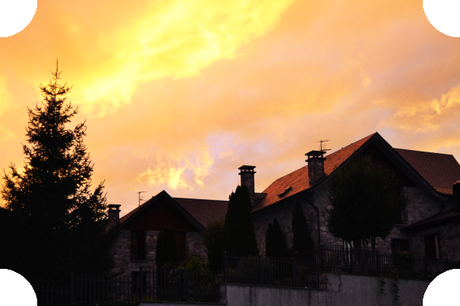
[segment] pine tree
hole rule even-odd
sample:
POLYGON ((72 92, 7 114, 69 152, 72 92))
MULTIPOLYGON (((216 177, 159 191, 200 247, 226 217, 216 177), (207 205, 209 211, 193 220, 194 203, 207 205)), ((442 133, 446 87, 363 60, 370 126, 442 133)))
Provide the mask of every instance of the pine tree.
POLYGON ((225 250, 230 253, 233 253, 249 255, 258 255, 258 251, 257 242, 255 236, 255 228, 251 211, 252 209, 252 204, 249 192, 245 186, 238 186, 235 191, 230 195, 229 200, 228 208, 225 219, 224 232, 224 236, 225 250))
POLYGON ((115 233, 107 233, 107 205, 102 182, 91 192, 91 179, 93 168, 87 149, 83 142, 83 138, 86 134, 85 122, 78 124, 72 129, 66 127, 77 113, 70 102, 66 104, 66 97, 72 87, 58 84, 60 73, 57 66, 52 79, 47 86, 40 85, 43 101, 41 106, 37 105, 34 110, 29 109, 29 122, 26 131, 27 145, 22 145, 25 158, 24 168, 21 172, 14 165, 10 165, 10 174, 5 174, 2 195, 5 202, 5 213, 10 216, 3 228, 9 233, 2 236, 10 249, 10 255, 3 264, 11 268, 35 281, 51 281, 68 280, 70 272, 81 273, 107 273, 114 266, 110 254, 110 248, 115 239, 115 233))
POLYGON ((266 256, 273 257, 283 257, 286 252, 285 242, 285 238, 278 221, 275 217, 274 222, 269 224, 266 234, 266 256))
POLYGON ((221 272, 222 268, 224 248, 224 220, 212 220, 208 223, 206 231, 203 234, 204 244, 206 248, 206 252, 209 264, 211 271, 217 272, 221 272))
POLYGON ((313 240, 312 240, 307 221, 304 213, 300 204, 301 203, 296 203, 293 212, 292 226, 293 238, 293 243, 292 250, 295 252, 301 252, 312 251, 314 246, 313 240))

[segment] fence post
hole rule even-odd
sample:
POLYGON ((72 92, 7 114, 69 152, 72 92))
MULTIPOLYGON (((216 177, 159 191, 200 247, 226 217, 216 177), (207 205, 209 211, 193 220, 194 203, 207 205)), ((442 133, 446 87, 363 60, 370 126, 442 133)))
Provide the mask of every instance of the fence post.
POLYGON ((326 271, 325 265, 326 267, 325 256, 325 250, 323 245, 321 245, 320 248, 320 252, 321 260, 322 270, 325 271, 326 271))
POLYGON ((156 285, 157 275, 156 276, 157 270, 155 269, 155 265, 153 265, 152 268, 152 274, 151 272, 152 282, 151 286, 152 290, 152 297, 153 299, 157 299, 156 285))
POLYGON ((139 284, 139 301, 142 301, 143 299, 143 286, 144 280, 143 282, 144 273, 142 265, 139 269, 138 286, 139 284))
POLYGON ((74 288, 74 274, 72 271, 71 275, 70 284, 70 305, 72 306, 74 303, 73 304, 74 288))
POLYGON ((263 277, 264 279, 263 263, 263 259, 261 255, 259 257, 259 284, 263 284, 264 282, 263 277))
POLYGON ((295 286, 296 286, 296 275, 295 262, 295 258, 293 258, 291 259, 292 273, 292 285, 295 286))
POLYGON ((424 268, 425 276, 427 276, 427 269, 426 256, 424 256, 423 259, 424 268))
POLYGON ((380 270, 380 255, 378 250, 376 250, 376 257, 377 271, 379 274, 380 270))
POLYGON ((224 282, 226 283, 228 280, 228 256, 226 251, 224 251, 224 282))
POLYGON ((353 273, 354 271, 354 257, 353 252, 354 254, 353 250, 355 249, 351 248, 350 249, 350 267, 351 271, 349 272, 353 273))
POLYGON ((181 289, 181 298, 183 298, 185 297, 187 292, 186 289, 186 274, 185 269, 181 269, 180 271, 181 289))

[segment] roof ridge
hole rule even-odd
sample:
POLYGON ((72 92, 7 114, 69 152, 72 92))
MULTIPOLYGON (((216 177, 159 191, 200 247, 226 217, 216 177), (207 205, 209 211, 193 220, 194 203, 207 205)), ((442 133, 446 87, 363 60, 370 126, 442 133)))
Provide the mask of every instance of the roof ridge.
POLYGON ((224 200, 210 199, 194 198, 177 197, 171 197, 176 200, 176 199, 183 200, 181 199, 186 200, 194 200, 211 201, 219 201, 224 202, 222 201, 227 201, 229 200, 224 200))
POLYGON ((453 154, 445 153, 433 152, 417 150, 408 149, 398 148, 393 148, 397 151, 408 151, 420 153, 433 154, 440 155, 453 156, 453 154))

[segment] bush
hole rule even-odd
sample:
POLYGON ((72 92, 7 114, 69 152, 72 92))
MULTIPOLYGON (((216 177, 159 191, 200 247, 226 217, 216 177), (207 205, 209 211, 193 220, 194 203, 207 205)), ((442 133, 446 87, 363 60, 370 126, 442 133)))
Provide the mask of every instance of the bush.
POLYGON ((186 271, 201 271, 205 269, 205 262, 204 258, 200 255, 198 254, 190 254, 184 262, 183 265, 186 271))

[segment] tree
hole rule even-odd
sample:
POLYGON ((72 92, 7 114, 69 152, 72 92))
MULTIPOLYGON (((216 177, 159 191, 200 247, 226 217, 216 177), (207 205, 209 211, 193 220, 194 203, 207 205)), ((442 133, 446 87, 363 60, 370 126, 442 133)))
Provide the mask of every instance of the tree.
POLYGON ((328 224, 329 231, 335 236, 349 242, 358 240, 363 242, 366 248, 370 239, 373 251, 374 251, 376 237, 384 238, 388 236, 398 217, 409 201, 407 195, 398 186, 398 182, 393 172, 382 166, 374 166, 370 158, 358 156, 331 178, 328 186, 329 190, 329 197, 332 207, 329 211, 328 224))
POLYGON ((296 203, 293 212, 292 224, 293 242, 292 250, 295 252, 304 252, 313 251, 314 245, 307 222, 305 215, 300 204, 301 203, 296 203))
POLYGON ((103 181, 91 192, 91 177, 94 169, 82 137, 86 136, 85 122, 76 125, 73 129, 66 127, 77 113, 70 103, 65 104, 66 98, 72 87, 58 84, 60 73, 57 66, 52 79, 47 86, 40 85, 43 101, 41 106, 36 105, 34 110, 28 108, 29 122, 26 131, 26 139, 29 145, 22 145, 25 158, 24 169, 20 172, 14 165, 10 165, 10 174, 5 173, 2 197, 5 201, 4 212, 0 215, 3 233, 1 237, 9 249, 7 258, 2 258, 4 264, 34 281, 55 281, 68 280, 70 272, 83 273, 108 273, 114 265, 109 252, 116 235, 106 231, 108 218, 106 198, 103 192, 103 181))
POLYGON ((203 238, 207 256, 210 268, 211 271, 218 272, 222 271, 222 265, 224 249, 224 220, 215 220, 213 219, 208 223, 206 231, 203 234, 203 238))
POLYGON ((266 234, 266 256, 271 257, 283 257, 286 251, 285 242, 285 238, 278 221, 275 217, 273 224, 269 222, 268 228, 266 234))
POLYGON ((158 268, 163 268, 166 264, 172 267, 176 266, 179 262, 178 254, 176 245, 175 234, 172 228, 167 228, 161 231, 160 231, 157 239, 156 250, 156 264, 158 268))
POLYGON ((224 238, 225 248, 226 252, 250 255, 258 255, 258 251, 257 242, 255 236, 255 230, 252 213, 251 214, 252 204, 249 192, 245 186, 238 186, 235 192, 232 192, 229 198, 228 208, 225 219, 224 230, 224 238))

